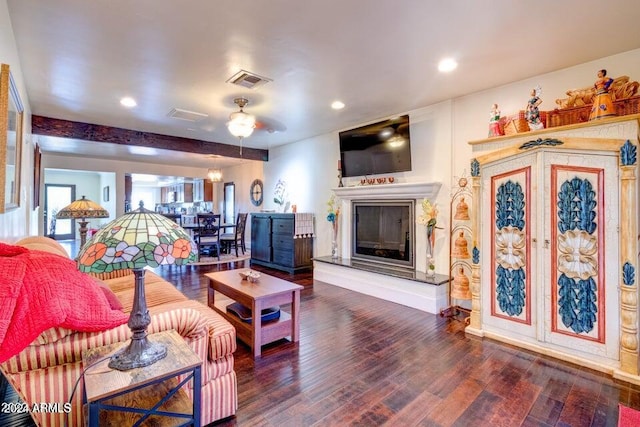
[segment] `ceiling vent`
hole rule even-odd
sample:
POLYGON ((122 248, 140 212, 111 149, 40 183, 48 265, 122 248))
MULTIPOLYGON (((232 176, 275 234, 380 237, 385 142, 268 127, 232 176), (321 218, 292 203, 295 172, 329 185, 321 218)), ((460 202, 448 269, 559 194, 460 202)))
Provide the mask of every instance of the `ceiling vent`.
POLYGON ((168 113, 168 117, 186 121, 195 122, 202 119, 209 117, 207 114, 200 113, 182 109, 174 108, 168 113))
POLYGON ((253 73, 249 72, 245 70, 241 70, 226 81, 226 82, 242 86, 246 88, 253 89, 260 86, 272 81, 272 79, 266 78, 253 73))

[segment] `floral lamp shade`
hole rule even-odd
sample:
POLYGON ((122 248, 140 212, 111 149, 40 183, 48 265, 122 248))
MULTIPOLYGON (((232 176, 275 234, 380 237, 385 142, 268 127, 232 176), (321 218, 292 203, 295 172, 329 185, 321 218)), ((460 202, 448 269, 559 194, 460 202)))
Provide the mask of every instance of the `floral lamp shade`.
POLYGON ((125 269, 140 269, 146 267, 156 267, 169 264, 184 265, 196 260, 195 246, 186 231, 176 223, 161 215, 146 209, 141 205, 139 209, 126 213, 115 220, 102 227, 89 241, 83 248, 78 257, 79 269, 84 272, 102 273, 125 269))
POLYGON ((132 332, 132 337, 129 346, 113 355, 109 363, 109 367, 123 371, 150 365, 165 357, 168 351, 164 344, 148 341, 146 331, 151 319, 146 303, 144 288, 145 267, 156 267, 169 264, 183 265, 196 260, 195 245, 185 230, 172 220, 146 209, 141 202, 139 209, 126 213, 102 228, 83 246, 78 256, 78 267, 82 272, 105 273, 117 270, 132 269, 135 277, 135 285, 133 305, 128 324, 132 332))

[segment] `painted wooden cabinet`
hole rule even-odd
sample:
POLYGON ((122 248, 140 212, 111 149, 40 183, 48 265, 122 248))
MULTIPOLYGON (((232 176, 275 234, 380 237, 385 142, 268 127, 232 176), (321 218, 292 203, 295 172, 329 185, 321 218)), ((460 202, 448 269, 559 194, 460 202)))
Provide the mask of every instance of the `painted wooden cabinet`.
POLYGON ((579 151, 568 153, 558 150, 540 148, 534 152, 511 156, 503 161, 493 162, 482 168, 481 178, 482 228, 480 253, 489 254, 489 260, 480 267, 483 286, 483 306, 490 309, 483 311, 483 322, 486 327, 517 339, 527 338, 534 342, 557 346, 576 354, 587 353, 599 358, 618 360, 619 330, 618 312, 619 298, 616 286, 608 291, 605 284, 617 284, 619 239, 618 226, 618 157, 610 154, 591 154, 579 151))
POLYGON ((483 147, 471 163, 473 202, 472 228, 473 252, 471 288, 472 294, 472 310, 468 333, 494 338, 612 374, 616 377, 640 383, 638 349, 638 289, 636 275, 638 260, 638 226, 639 216, 637 174, 638 116, 545 131, 542 138, 523 135, 487 142, 493 150, 483 147), (636 135, 629 139, 605 137, 619 135, 636 135))

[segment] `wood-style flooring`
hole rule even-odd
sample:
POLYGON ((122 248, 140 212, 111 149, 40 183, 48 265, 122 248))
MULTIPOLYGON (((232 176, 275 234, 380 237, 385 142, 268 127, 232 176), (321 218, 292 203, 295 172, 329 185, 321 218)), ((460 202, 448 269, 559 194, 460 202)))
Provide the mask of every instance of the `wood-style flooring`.
MULTIPOLYGON (((465 335, 463 321, 430 314, 319 282, 314 283, 311 272, 293 275, 256 267, 260 270, 305 286, 301 296, 301 330, 299 343, 284 341, 264 347, 261 359, 253 360, 247 347, 240 343, 235 356, 235 368, 238 378, 238 409, 236 417, 216 422, 215 426, 441 426, 616 426, 618 421, 618 403, 640 409, 640 387, 614 380, 610 376, 494 341, 465 335)), ((232 266, 166 267, 155 269, 188 296, 206 303, 207 281, 203 274, 210 271, 243 267, 244 261, 232 266)))
MULTIPOLYGON (((314 282, 311 272, 292 275, 260 267, 256 269, 305 286, 301 296, 301 330, 299 344, 283 340, 264 347, 261 359, 253 360, 248 348, 240 343, 235 354, 235 368, 238 379, 238 410, 236 416, 213 424, 217 427, 240 426, 426 426, 618 426, 618 404, 640 409, 640 387, 617 381, 606 375, 490 340, 464 335, 464 323, 455 319, 444 318, 319 282, 314 282)), ((154 269, 190 298, 206 303, 208 281, 203 275, 207 272, 244 267, 244 261, 227 265, 181 267, 167 266, 154 269)), ((0 426, 32 426, 31 419, 0 416, 0 426)))

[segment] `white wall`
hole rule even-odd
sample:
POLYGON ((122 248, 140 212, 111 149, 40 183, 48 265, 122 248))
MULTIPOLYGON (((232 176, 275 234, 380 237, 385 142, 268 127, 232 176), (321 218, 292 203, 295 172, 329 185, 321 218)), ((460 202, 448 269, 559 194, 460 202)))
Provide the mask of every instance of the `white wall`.
POLYGON ((32 208, 33 200, 32 196, 33 186, 33 146, 31 142, 31 111, 23 77, 6 1, 0 0, 0 63, 10 64, 10 69, 16 83, 24 108, 24 137, 22 149, 21 172, 20 180, 21 186, 19 197, 20 207, 0 215, 0 240, 12 241, 29 234, 37 234, 37 230, 32 230, 31 223, 36 224, 37 212, 33 212, 32 208))

